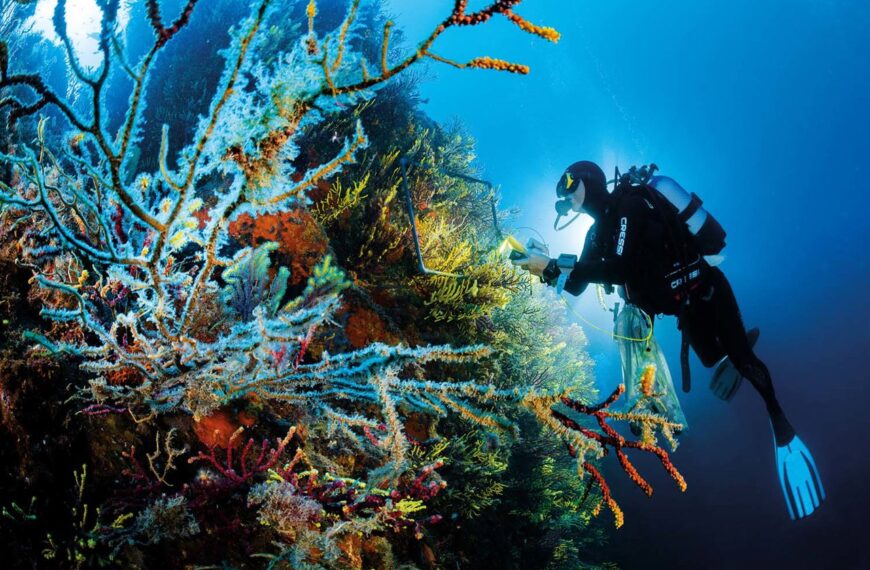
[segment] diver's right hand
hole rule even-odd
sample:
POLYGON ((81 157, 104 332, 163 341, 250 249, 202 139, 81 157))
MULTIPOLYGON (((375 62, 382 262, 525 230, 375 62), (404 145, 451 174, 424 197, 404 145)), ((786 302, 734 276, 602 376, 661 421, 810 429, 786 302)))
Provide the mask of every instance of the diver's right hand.
POLYGON ((511 263, 529 271, 533 275, 540 277, 551 260, 548 256, 531 251, 528 251, 525 256, 516 259, 512 259, 511 263))

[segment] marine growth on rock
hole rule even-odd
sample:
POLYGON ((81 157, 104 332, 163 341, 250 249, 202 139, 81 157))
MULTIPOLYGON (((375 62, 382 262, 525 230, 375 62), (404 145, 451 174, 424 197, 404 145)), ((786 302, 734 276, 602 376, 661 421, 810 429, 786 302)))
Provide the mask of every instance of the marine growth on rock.
MULTIPOLYGON (((625 471, 647 492, 652 491, 624 455, 625 448, 654 453, 682 488, 686 485, 654 438, 656 429, 668 436, 676 426, 653 414, 617 414, 607 410, 620 393, 593 407, 582 333, 554 325, 552 307, 498 253, 497 195, 445 171, 474 172, 470 138, 429 121, 419 110, 408 70, 425 60, 463 67, 529 73, 529 67, 483 55, 458 64, 436 54, 437 40, 447 29, 479 26, 501 16, 521 30, 555 43, 560 34, 517 15, 520 0, 499 0, 472 11, 460 0, 428 37, 409 48, 375 2, 256 0, 245 15, 239 2, 177 2, 101 0, 97 66, 83 66, 67 30, 67 1, 58 0, 52 21, 61 45, 50 47, 24 31, 0 40, 0 108, 5 122, 0 151, 0 261, 3 281, 0 397, 5 456, 17 458, 18 468, 4 471, 4 551, 16 560, 41 559, 72 567, 139 565, 181 567, 389 568, 414 563, 429 567, 481 559, 468 545, 485 530, 472 519, 526 508, 525 520, 550 533, 535 509, 563 508, 565 540, 551 547, 548 564, 574 564, 585 556, 571 545, 604 503, 623 519, 595 462, 612 450, 625 471), (421 219, 414 220, 427 261, 449 278, 417 274, 409 219, 398 196, 400 155, 414 158, 408 177, 421 219), (558 502, 550 489, 522 478, 539 469, 550 482, 570 487, 574 499, 558 502), (631 442, 612 430, 613 419, 643 423, 643 441, 631 442), (65 72, 61 80, 40 65, 39 50, 59 52, 65 72), (577 460, 574 479, 559 479, 571 464, 551 457, 563 443, 577 460), (175 111, 171 123, 153 124, 155 109, 175 111), (208 51, 201 71, 186 50, 208 51), (162 91, 156 79, 168 77, 182 92, 162 91), (514 504, 534 492, 544 497, 536 506, 514 504), (550 451, 547 458, 529 453, 532 440, 550 451), (42 424, 32 423, 40 402, 46 402, 42 424), (601 500, 584 504, 594 482, 601 500), (132 19, 125 29, 119 22, 122 7, 132 19), (510 462, 527 452, 528 465, 510 462), (31 450, 40 436, 48 449, 31 450), (514 330, 520 312, 528 325, 514 330), (32 474, 53 465, 54 475, 32 474), (584 495, 580 479, 592 475, 584 495)), ((5 27, 21 21, 16 7, 2 13, 5 27)))

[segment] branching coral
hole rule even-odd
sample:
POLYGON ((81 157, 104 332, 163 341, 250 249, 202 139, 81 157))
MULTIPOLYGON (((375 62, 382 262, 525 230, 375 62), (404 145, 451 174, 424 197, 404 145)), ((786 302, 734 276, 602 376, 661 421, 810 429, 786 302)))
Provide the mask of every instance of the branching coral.
MULTIPOLYGON (((493 188, 473 184, 456 174, 467 169, 472 151, 458 134, 422 129, 412 123, 402 137, 408 139, 408 155, 415 157, 404 178, 416 213, 415 222, 422 257, 427 267, 438 273, 421 275, 407 254, 415 249, 412 226, 398 190, 404 179, 399 166, 400 151, 394 148, 366 150, 361 161, 363 165, 350 172, 366 181, 365 191, 369 196, 365 203, 354 203, 328 219, 328 233, 342 263, 354 269, 355 284, 377 295, 383 301, 390 296, 408 308, 409 318, 418 315, 431 323, 455 323, 462 332, 472 331, 496 309, 505 306, 518 291, 527 289, 524 278, 495 251, 496 235, 491 207, 495 197, 493 188)), ((330 194, 315 196, 315 209, 327 213, 331 204, 339 204, 330 194)), ((352 182, 350 177, 346 185, 340 177, 341 188, 352 182)), ((374 114, 371 120, 378 120, 380 114, 374 114)))
POLYGON ((359 206, 367 196, 365 191, 370 177, 366 174, 364 177, 346 186, 337 181, 329 187, 325 197, 317 202, 312 209, 312 214, 320 224, 329 224, 346 214, 350 210, 359 206))
POLYGON ((652 495, 653 488, 638 472, 625 453, 626 449, 635 449, 655 455, 683 492, 687 483, 671 462, 667 451, 648 440, 634 441, 624 438, 610 425, 608 421, 629 421, 644 424, 644 432, 651 433, 657 428, 667 433, 679 427, 666 419, 652 414, 622 413, 607 410, 624 393, 625 385, 620 385, 607 399, 596 405, 587 405, 563 395, 559 399, 566 408, 552 409, 552 400, 531 394, 526 400, 535 415, 562 437, 568 446, 570 454, 577 459, 578 473, 588 472, 592 478, 587 488, 587 495, 593 482, 598 484, 602 493, 602 500, 593 511, 594 515, 598 513, 603 502, 614 512, 616 528, 623 525, 623 513, 611 496, 609 487, 604 478, 588 458, 590 454, 594 457, 608 454, 612 449, 625 473, 648 495, 652 495), (582 415, 594 418, 600 431, 580 425, 582 415))
POLYGON ((450 500, 450 504, 466 521, 480 516, 498 502, 507 489, 502 477, 508 466, 506 458, 508 450, 503 446, 493 445, 494 435, 469 430, 462 434, 443 438, 430 445, 416 444, 409 453, 414 463, 426 464, 443 458, 451 473, 451 482, 454 478, 466 481, 461 487, 452 485, 446 489, 445 494, 450 500))
MULTIPOLYGON (((429 503, 448 485, 436 473, 444 464, 436 461, 403 478, 390 488, 373 487, 361 481, 349 478, 338 478, 327 474, 322 477, 315 469, 296 473, 290 468, 274 471, 271 480, 250 488, 247 503, 260 506, 261 523, 276 527, 284 542, 285 550, 278 555, 259 555, 271 560, 270 569, 282 561, 289 562, 293 569, 319 563, 336 564, 343 567, 360 567, 346 559, 355 550, 348 542, 361 538, 368 542, 374 533, 389 530, 397 533, 409 527, 417 539, 421 539, 423 527, 439 523, 442 519, 441 515, 427 513, 429 503)), ((293 461, 294 466, 300 455, 298 451, 293 461)))
POLYGON ((285 448, 292 438, 295 432, 295 428, 291 428, 284 438, 277 441, 275 446, 271 448, 268 440, 264 439, 261 444, 256 456, 249 455, 255 444, 253 437, 249 439, 242 449, 236 465, 233 459, 234 441, 240 436, 245 428, 239 427, 231 436, 225 451, 225 457, 222 462, 216 455, 216 445, 209 446, 209 455, 205 455, 201 450, 198 455, 189 459, 188 463, 207 462, 226 479, 236 486, 250 482, 257 474, 265 472, 273 468, 279 460, 285 448))
MULTIPOLYGON (((373 55, 359 48, 366 33, 359 1, 353 0, 331 33, 323 33, 330 7, 315 3, 256 0, 249 16, 234 27, 216 90, 202 114, 185 145, 176 131, 147 124, 144 111, 155 62, 195 20, 198 1, 188 0, 170 21, 158 0, 145 0, 149 41, 139 62, 132 63, 117 28, 118 0, 101 1, 100 64, 93 70, 80 65, 66 30, 67 1, 59 1, 54 20, 77 98, 66 100, 42 76, 18 71, 8 45, 0 41, 0 104, 18 138, 0 157, 12 175, 0 178, 1 216, 22 265, 34 271, 34 294, 49 329, 26 336, 52 351, 72 357, 90 378, 78 386, 88 420, 130 424, 127 443, 153 437, 153 451, 139 458, 133 446, 126 455, 138 514, 122 513, 127 526, 112 529, 116 544, 147 544, 190 537, 203 527, 212 538, 210 499, 237 504, 244 490, 261 523, 276 531, 284 552, 272 562, 362 565, 362 551, 389 532, 411 531, 419 540, 425 527, 441 520, 429 504, 445 488, 438 456, 422 462, 418 448, 438 439, 439 422, 476 430, 472 456, 485 460, 486 488, 473 515, 494 504, 504 489, 505 458, 480 447, 496 438, 482 432, 516 433, 515 406, 525 407, 574 446, 584 471, 606 488, 589 459, 613 449, 625 468, 623 448, 657 449, 645 434, 643 447, 618 438, 601 418, 638 420, 665 429, 652 415, 617 416, 604 409, 574 410, 602 420, 601 432, 575 427, 569 412, 551 412, 565 391, 542 391, 548 367, 560 366, 570 376, 579 367, 555 341, 542 343, 540 353, 509 364, 478 364, 494 351, 479 344, 481 336, 503 350, 518 346, 498 314, 525 284, 505 261, 490 253, 493 228, 498 232, 495 188, 470 187, 470 178, 446 173, 471 172, 472 146, 458 134, 438 132, 423 121, 409 125, 383 149, 370 148, 369 127, 393 132, 390 121, 376 125, 364 120, 376 91, 426 57, 459 66, 526 73, 526 66, 483 56, 458 65, 432 53, 433 42, 448 28, 479 25, 500 14, 522 30, 556 42, 556 31, 532 24, 513 12, 520 0, 498 0, 473 13, 459 0, 448 17, 409 55, 397 58, 392 23, 385 23, 373 55), (415 278, 408 272, 409 222, 397 198, 399 157, 410 160, 410 192, 427 261, 442 271, 463 274, 463 279, 415 278), (129 106, 113 118, 106 97, 117 75, 130 82, 129 106), (245 431, 225 410, 256 407, 269 419, 245 431), (200 471, 177 464, 187 448, 176 440, 184 433, 208 448, 189 459, 200 471), (294 26, 285 21, 284 7, 304 8, 304 18, 294 26), (342 304, 349 288, 372 302, 342 304), (147 138, 156 150, 139 160, 147 138), (328 144, 315 136, 329 124, 328 144), (274 37, 294 40, 273 46, 274 37)), ((238 529, 240 515, 230 508, 226 528, 238 529)), ((90 537, 93 520, 78 519, 90 537)))
POLYGON ((461 241, 448 246, 443 259, 440 255, 430 256, 433 267, 443 271, 450 271, 455 268, 462 271, 461 277, 439 276, 415 279, 415 286, 424 294, 428 292, 428 298, 425 303, 429 310, 428 317, 436 322, 467 321, 473 322, 492 313, 494 309, 504 307, 512 298, 515 293, 523 288, 524 280, 513 267, 507 264, 496 254, 481 255, 477 252, 473 252, 471 243, 461 241), (451 267, 445 270, 440 267, 451 267))
MULTIPOLYGON (((58 3, 54 21, 74 74, 94 95, 89 118, 67 103, 35 75, 11 74, 4 64, 0 91, 19 86, 31 89, 39 99, 27 105, 15 95, 6 96, 0 106, 10 108, 10 121, 29 116, 48 105, 56 107, 73 128, 74 147, 58 148, 47 138, 45 120, 39 124, 37 152, 22 144, 18 155, 1 155, 2 162, 12 165, 20 182, 14 186, 0 182, 0 201, 28 217, 40 236, 25 254, 37 268, 37 285, 63 300, 44 309, 43 317, 57 322, 76 322, 88 335, 88 341, 72 342, 33 336, 49 348, 84 357, 84 367, 98 375, 91 388, 96 399, 144 403, 162 411, 180 404, 199 415, 244 391, 232 386, 234 377, 259 378, 276 343, 287 341, 295 345, 327 317, 340 287, 317 300, 318 290, 296 304, 303 310, 279 309, 286 272, 267 280, 269 245, 230 254, 227 228, 239 215, 271 215, 301 198, 301 192, 338 171, 368 144, 360 123, 337 155, 296 178, 287 166, 298 150, 294 142, 301 127, 321 120, 322 113, 360 97, 420 59, 446 27, 477 23, 478 16, 467 17, 462 1, 416 53, 393 67, 382 57, 382 74, 355 82, 351 77, 363 60, 345 46, 355 32, 356 1, 337 32, 324 38, 317 57, 298 47, 267 65, 256 60, 264 46, 259 31, 279 14, 277 1, 261 0, 238 30, 225 54, 226 66, 218 89, 189 146, 180 153, 175 169, 170 164, 168 129, 163 129, 158 173, 131 176, 126 170, 131 152, 144 131, 145 84, 156 55, 186 26, 197 3, 190 0, 172 24, 165 26, 157 0, 148 1, 148 14, 155 36, 152 47, 134 70, 125 60, 115 36, 116 1, 105 4, 99 37, 102 61, 94 74, 82 69, 66 33, 64 0, 58 3), (112 67, 124 67, 133 81, 129 110, 117 132, 111 134, 101 110, 112 67), (201 301, 217 294, 221 281, 226 281, 224 300, 242 320, 222 335, 193 330, 201 301), (65 279, 47 272, 43 260, 49 251, 68 250, 88 270, 65 279), (109 380, 121 369, 140 373, 145 380, 139 386, 115 386, 109 380), (213 388, 220 377, 228 391, 215 395, 213 388), (125 299, 120 303, 105 298, 106 290, 125 299), (211 201, 207 216, 202 215, 204 199, 211 201)), ((515 3, 496 2, 482 16, 508 12, 515 3)), ((308 14, 312 22, 317 13, 312 2, 308 14)), ((387 53, 388 29, 382 52, 387 53)))
POLYGON ((102 508, 92 508, 85 496, 88 477, 87 464, 82 464, 81 469, 73 472, 74 485, 74 500, 70 512, 71 529, 66 529, 62 536, 50 533, 45 536, 45 547, 42 551, 42 556, 45 560, 70 568, 83 568, 104 567, 110 564, 112 557, 105 547, 107 541, 100 540, 103 537, 118 532, 129 519, 131 515, 120 515, 110 523, 103 520, 102 508))
MULTIPOLYGON (((415 53, 393 66, 389 65, 387 56, 392 22, 387 21, 383 30, 382 55, 379 75, 370 76, 364 64, 362 68, 362 82, 346 85, 336 84, 331 78, 328 71, 328 52, 324 43, 323 67, 330 90, 336 94, 357 91, 386 80, 423 58, 427 57, 459 67, 476 67, 522 73, 528 73, 529 69, 527 66, 486 58, 477 58, 466 64, 460 64, 431 53, 432 46, 440 35, 450 27, 459 26, 475 26, 486 22, 495 14, 502 14, 524 31, 537 35, 550 41, 558 41, 559 34, 553 29, 534 25, 512 12, 513 7, 519 4, 522 0, 498 0, 478 11, 467 14, 467 0, 455 0, 454 9, 448 18, 443 21, 417 49, 415 53)), ((341 50, 335 60, 341 62, 341 50)))

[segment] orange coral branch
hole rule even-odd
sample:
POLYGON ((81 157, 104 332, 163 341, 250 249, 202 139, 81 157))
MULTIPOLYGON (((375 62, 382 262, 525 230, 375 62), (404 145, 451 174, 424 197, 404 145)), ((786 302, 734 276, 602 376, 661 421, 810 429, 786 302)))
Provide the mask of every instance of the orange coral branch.
MULTIPOLYGON (((625 415, 612 413, 607 410, 624 392, 625 386, 621 383, 605 401, 593 406, 588 406, 567 397, 561 399, 562 403, 578 413, 593 417, 597 422, 602 432, 583 427, 567 416, 555 410, 551 413, 562 425, 598 443, 603 449, 605 454, 613 450, 622 468, 633 482, 649 496, 653 494, 653 488, 639 473, 625 453, 624 449, 637 449, 657 456, 666 472, 674 479, 681 491, 685 491, 687 487, 685 480, 672 463, 667 452, 654 444, 643 441, 628 440, 619 434, 607 422, 614 419, 620 420, 625 419, 625 415)), ((585 471, 589 472, 602 491, 602 501, 593 510, 593 514, 597 515, 602 504, 606 504, 615 515, 617 528, 623 524, 623 514, 611 496, 610 491, 602 475, 588 462, 584 462, 582 466, 585 471)))
POLYGON ((525 74, 529 72, 528 66, 487 57, 476 58, 466 64, 459 64, 434 55, 429 50, 437 38, 447 29, 454 26, 472 26, 485 23, 495 14, 502 14, 526 32, 532 33, 550 41, 558 41, 559 35, 555 29, 534 25, 512 12, 512 8, 521 3, 522 0, 499 0, 474 13, 466 14, 467 0, 456 0, 452 12, 420 45, 415 52, 394 66, 389 68, 387 60, 388 43, 392 22, 386 22, 381 53, 381 73, 376 76, 369 76, 364 66, 362 80, 357 83, 336 87, 328 81, 320 93, 336 95, 360 91, 385 81, 426 56, 462 68, 468 67, 497 70, 525 74))
POLYGON ((503 13, 509 20, 518 26, 521 30, 538 36, 554 43, 558 42, 561 36, 559 32, 553 28, 535 25, 509 10, 503 13))
POLYGON ((602 504, 606 504, 614 515, 616 528, 620 528, 624 523, 624 516, 623 512, 611 495, 609 487, 604 478, 596 468, 587 462, 583 464, 584 469, 592 476, 593 481, 598 484, 602 492, 602 498, 592 511, 593 516, 597 516, 600 512, 602 504))
POLYGON ((466 66, 471 68, 490 69, 509 72, 511 73, 528 74, 531 69, 525 65, 512 63, 507 61, 484 56, 476 58, 469 62, 466 66))
POLYGON ((308 26, 309 30, 308 35, 308 51, 310 55, 316 54, 317 47, 316 44, 316 38, 314 34, 314 17, 316 16, 317 10, 315 0, 310 0, 310 1, 306 8, 306 14, 308 18, 308 26))
POLYGON ((642 477, 630 461, 623 451, 618 449, 616 451, 616 455, 624 471, 628 474, 629 478, 649 496, 653 494, 653 489, 649 483, 642 477))

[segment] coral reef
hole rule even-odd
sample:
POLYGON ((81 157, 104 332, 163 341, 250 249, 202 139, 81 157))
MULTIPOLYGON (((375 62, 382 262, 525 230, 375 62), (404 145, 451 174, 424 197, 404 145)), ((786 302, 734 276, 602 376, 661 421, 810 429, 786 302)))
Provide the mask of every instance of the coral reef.
MULTIPOLYGON (((619 512, 594 461, 612 451, 630 477, 647 490, 623 449, 636 449, 657 455, 676 478, 680 477, 655 439, 657 431, 670 438, 675 426, 645 410, 620 415, 607 409, 618 393, 597 407, 581 403, 592 397, 582 332, 553 319, 552 304, 497 254, 504 219, 495 189, 474 182, 473 141, 459 130, 434 124, 417 109, 412 68, 422 60, 526 74, 528 67, 484 56, 456 64, 433 53, 435 42, 448 28, 477 26, 500 14, 523 31, 557 42, 556 30, 533 24, 513 12, 520 0, 497 0, 471 13, 463 0, 410 52, 378 9, 361 2, 256 0, 246 16, 238 3, 221 2, 211 15, 197 0, 180 3, 176 12, 156 0, 137 2, 126 34, 118 26, 118 0, 100 2, 99 65, 83 67, 66 30, 67 1, 59 0, 53 19, 67 78, 30 73, 16 41, 0 40, 0 108, 6 119, 0 154, 0 250, 3 326, 0 404, 4 434, 4 480, 12 482, 3 513, 15 525, 0 530, 4 554, 74 567, 110 566, 352 568, 483 564, 470 544, 507 513, 525 530, 550 535, 540 558, 555 565, 579 562, 595 554, 578 549, 600 506, 586 507, 578 477, 568 478, 569 465, 551 458, 562 440, 572 446, 580 476, 598 484, 604 503, 619 512), (643 424, 642 442, 625 440, 609 426, 610 419, 643 424), (418 273, 411 228, 417 231, 422 254, 438 276, 418 273), (183 44, 215 65, 193 74, 183 44), (30 419, 37 397, 45 397, 47 430, 30 419), (44 435, 64 451, 54 460, 33 442, 44 435), (36 472, 39 466, 74 476, 75 486, 36 472), (399 190, 404 180, 418 218, 410 221, 399 190), (562 524, 544 522, 541 512, 566 512, 562 524), (535 474, 559 482, 558 494, 535 474), (25 359, 42 376, 28 379, 25 359), (581 415, 598 424, 585 428, 581 415)), ((505 548, 507 566, 523 555, 505 548)))

